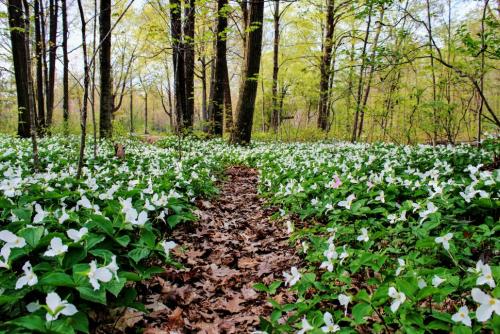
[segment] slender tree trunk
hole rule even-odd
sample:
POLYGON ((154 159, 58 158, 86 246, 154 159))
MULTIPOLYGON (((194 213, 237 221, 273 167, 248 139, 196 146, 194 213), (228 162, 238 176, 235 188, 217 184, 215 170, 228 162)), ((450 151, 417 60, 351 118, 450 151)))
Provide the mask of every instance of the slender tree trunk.
POLYGON ((361 67, 360 65, 358 84, 357 90, 356 107, 353 127, 351 141, 355 142, 358 139, 357 136, 358 127, 360 110, 361 106, 363 90, 365 72, 366 64, 366 52, 370 31, 373 9, 373 4, 371 1, 368 6, 369 6, 368 17, 364 40, 363 41, 363 45, 361 57, 361 67))
POLYGON ((63 112, 64 132, 67 134, 69 130, 69 93, 69 69, 68 46, 68 30, 67 13, 67 9, 66 0, 62 0, 62 20, 63 38, 62 42, 63 56, 63 112))
POLYGON ((260 64, 262 49, 263 24, 264 8, 264 0, 255 0, 251 2, 250 9, 249 21, 252 28, 248 31, 244 65, 243 68, 242 85, 241 83, 239 98, 236 110, 236 121, 234 129, 231 135, 231 142, 238 144, 250 144, 253 122, 253 118, 255 106, 255 101, 257 93, 258 77, 260 69, 260 64))
POLYGON ((35 43, 36 65, 36 83, 37 93, 38 115, 37 119, 39 124, 37 126, 39 135, 43 133, 45 126, 45 110, 44 93, 44 89, 42 51, 42 41, 41 28, 40 11, 40 7, 39 0, 34 0, 35 32, 35 43))
POLYGON ((222 136, 223 132, 223 124, 225 77, 225 73, 224 69, 226 50, 226 35, 225 31, 227 27, 227 16, 225 12, 225 8, 228 4, 227 0, 218 0, 218 8, 217 6, 218 20, 216 34, 216 48, 215 67, 213 94, 210 98, 209 111, 209 115, 211 115, 211 120, 210 133, 217 136, 222 136))
POLYGON ((133 109, 133 89, 132 80, 132 76, 131 74, 129 79, 130 91, 130 99, 129 103, 130 121, 130 134, 133 134, 134 130, 134 126, 133 109))
POLYGON ((324 131, 328 131, 329 123, 329 110, 328 106, 329 94, 329 90, 331 58, 333 44, 334 24, 334 0, 327 0, 327 14, 325 32, 325 38, 323 44, 323 54, 320 66, 320 93, 318 109, 318 128, 324 131))
POLYGON ((201 114, 202 124, 202 128, 203 132, 207 132, 208 131, 208 127, 206 125, 209 120, 208 117, 207 91, 207 71, 206 56, 204 55, 200 58, 201 66, 201 73, 202 89, 201 114))
MULTIPOLYGON (((48 107, 48 96, 50 95, 49 88, 49 65, 47 59, 47 49, 46 38, 47 36, 46 31, 44 1, 40 0, 39 3, 39 9, 41 28, 42 56, 43 68, 43 72, 45 92, 45 104, 44 108, 47 109, 48 107)), ((46 109, 44 123, 47 129, 47 111, 46 109)))
POLYGON ((183 50, 182 33, 181 8, 180 0, 170 0, 171 33, 173 54, 174 76, 174 85, 175 105, 177 124, 177 133, 182 133, 185 128, 186 120, 184 120, 184 116, 186 113, 186 96, 184 54, 183 50))
POLYGON ((274 30, 273 53, 273 58, 272 91, 272 107, 270 121, 270 126, 274 133, 276 133, 278 129, 279 125, 279 106, 278 87, 279 65, 279 56, 280 34, 280 0, 275 0, 274 12, 273 16, 274 20, 274 30))
POLYGON ((87 111, 89 92, 90 70, 89 70, 87 50, 86 41, 86 21, 84 15, 84 10, 82 4, 82 0, 77 0, 79 11, 81 23, 82 45, 84 68, 84 92, 82 104, 81 115, 81 132, 80 145, 79 158, 77 172, 77 178, 80 178, 81 176, 84 163, 84 156, 86 140, 87 111))
POLYGON ((32 106, 30 106, 28 68, 28 59, 29 55, 26 48, 27 40, 27 32, 30 26, 26 26, 24 16, 25 15, 22 0, 8 0, 8 7, 9 24, 15 75, 18 110, 18 135, 22 138, 30 138, 30 113, 32 106))
POLYGON ((433 104, 432 108, 433 112, 433 144, 435 145, 437 141, 438 137, 437 127, 438 123, 437 114, 437 109, 435 105, 437 101, 436 82, 436 77, 435 70, 433 53, 432 30, 432 25, 430 4, 430 0, 426 0, 427 15, 428 33, 428 37, 430 60, 431 67, 432 87, 432 92, 433 104))
POLYGON ((145 107, 144 111, 145 115, 145 128, 144 133, 146 136, 149 132, 148 131, 148 94, 146 90, 144 91, 145 95, 145 107))
POLYGON ((358 132, 357 137, 358 139, 361 138, 362 133, 364 124, 364 117, 369 95, 370 94, 372 79, 373 79, 375 58, 378 44, 379 37, 382 29, 385 9, 382 6, 380 13, 378 24, 374 39, 372 44, 372 48, 370 57, 370 61, 368 71, 368 76, 364 94, 362 103, 360 107, 360 119, 358 132))
POLYGON ((170 72, 167 65, 166 77, 167 81, 167 88, 168 86, 167 92, 169 111, 170 111, 169 115, 169 119, 171 130, 172 131, 174 131, 175 126, 174 117, 174 110, 172 100, 171 87, 170 72))
POLYGON ((185 80, 186 102, 186 107, 184 117, 184 126, 188 129, 192 129, 194 120, 194 78, 195 56, 194 46, 195 28, 195 7, 196 3, 195 0, 190 0, 185 2, 185 11, 184 34, 184 60, 185 80))
MULTIPOLYGON (((95 62, 92 62, 91 87, 91 113, 93 133, 93 148, 94 158, 98 157, 97 156, 97 132, 96 113, 95 109, 96 109, 95 103, 96 83, 96 66, 95 62)), ((96 53, 97 26, 97 19, 98 18, 94 17, 93 22, 93 29, 92 50, 92 54, 96 53)), ((94 12, 97 13, 98 9, 97 4, 97 0, 94 0, 94 12)))
POLYGON ((99 52, 100 62, 100 86, 101 90, 100 99, 100 138, 110 138, 112 135, 112 129, 113 99, 113 95, 111 61, 111 0, 101 0, 100 3, 99 24, 100 42, 100 48, 99 52))
POLYGON ((224 57, 223 65, 224 67, 224 99, 225 121, 225 133, 231 133, 234 123, 233 119, 232 100, 229 76, 227 62, 227 57, 224 57))
POLYGON ((47 117, 46 124, 49 131, 52 124, 54 101, 55 76, 56 62, 57 40, 58 12, 58 0, 50 0, 49 5, 49 15, 50 19, 49 34, 49 71, 48 84, 47 105, 47 117))

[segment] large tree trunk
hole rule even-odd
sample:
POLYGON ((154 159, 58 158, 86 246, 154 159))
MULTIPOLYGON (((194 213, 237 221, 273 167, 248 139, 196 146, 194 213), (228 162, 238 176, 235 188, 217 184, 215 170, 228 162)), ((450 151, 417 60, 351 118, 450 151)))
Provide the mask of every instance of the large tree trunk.
POLYGON ((184 126, 188 129, 192 129, 194 120, 194 78, 195 56, 194 46, 195 26, 195 0, 189 0, 189 4, 185 3, 184 42, 184 61, 185 79, 186 103, 186 107, 184 117, 184 126))
POLYGON ((438 120, 437 113, 437 109, 435 105, 437 98, 437 87, 435 69, 433 53, 433 46, 432 25, 430 4, 430 0, 426 0, 427 15, 428 33, 428 38, 431 69, 432 85, 432 95, 433 99, 432 103, 433 103, 432 109, 433 113, 433 145, 435 145, 438 139, 438 133, 437 128, 438 120))
POLYGON ((8 0, 8 7, 9 24, 13 58, 15 76, 18 110, 18 135, 22 138, 30 138, 30 111, 32 107, 30 104, 30 91, 28 73, 28 60, 29 54, 26 48, 27 42, 26 31, 30 28, 25 25, 24 15, 24 10, 22 0, 8 0))
POLYGON ((214 94, 210 98, 209 110, 208 114, 211 116, 210 123, 210 133, 217 136, 222 136, 223 132, 223 113, 224 109, 225 71, 226 41, 226 36, 225 31, 227 27, 227 16, 223 9, 227 6, 228 2, 227 0, 218 0, 218 5, 217 9, 218 15, 218 20, 216 34, 216 46, 215 69, 214 79, 212 83, 214 86, 210 93, 214 94))
POLYGON ((331 66, 333 42, 334 26, 334 0, 327 0, 327 13, 325 31, 325 38, 323 44, 323 54, 320 66, 320 94, 318 108, 318 128, 324 131, 328 131, 329 125, 329 85, 331 72, 330 70, 331 66))
POLYGON ((41 26, 42 22, 40 16, 40 7, 39 0, 35 0, 34 3, 35 27, 35 43, 36 65, 36 87, 37 93, 38 115, 38 131, 41 135, 43 133, 45 126, 45 113, 44 90, 43 69, 43 65, 42 56, 43 58, 42 41, 41 26))
POLYGON ((249 20, 251 28, 247 33, 247 39, 245 57, 243 70, 242 83, 240 89, 239 98, 236 110, 236 123, 233 131, 231 134, 231 142, 238 144, 246 144, 250 143, 253 123, 253 118, 255 106, 255 101, 257 93, 258 77, 260 69, 260 64, 262 49, 262 45, 264 6, 264 0, 255 0, 251 2, 250 9, 249 20))
POLYGON ((273 17, 274 17, 274 31, 273 54, 273 59, 272 92, 272 108, 270 118, 270 125, 274 132, 276 133, 278 129, 280 121, 278 94, 278 86, 279 64, 279 56, 280 34, 280 0, 275 0, 275 5, 273 17))
POLYGON ((204 132, 208 132, 208 128, 206 125, 209 119, 208 118, 208 114, 207 91, 207 69, 206 56, 204 55, 200 58, 201 68, 201 76, 200 76, 202 84, 201 109, 202 131, 204 132))
POLYGON ((100 86, 101 90, 100 99, 100 138, 110 138, 112 135, 112 126, 113 102, 111 60, 111 0, 101 0, 100 3, 99 26, 100 40, 100 48, 99 52, 100 56, 100 86))
POLYGON ((63 114, 64 130, 67 134, 68 131, 69 111, 69 69, 68 46, 68 32, 67 11, 66 0, 62 0, 62 20, 63 38, 62 42, 63 56, 63 114))
POLYGON ((225 56, 223 61, 224 73, 224 101, 225 123, 225 133, 231 133, 233 127, 234 121, 233 119, 232 100, 229 76, 227 62, 227 57, 225 56))
POLYGON ((185 128, 185 122, 184 117, 187 106, 186 105, 186 96, 184 55, 183 51, 182 34, 181 7, 180 0, 170 0, 171 33, 173 54, 174 80, 174 85, 175 105, 177 124, 177 133, 181 133, 185 128))
POLYGON ((49 16, 50 20, 49 33, 49 71, 48 75, 47 100, 47 117, 46 122, 48 129, 52 124, 54 101, 55 75, 56 64, 57 36, 58 14, 58 0, 51 0, 49 4, 49 16))

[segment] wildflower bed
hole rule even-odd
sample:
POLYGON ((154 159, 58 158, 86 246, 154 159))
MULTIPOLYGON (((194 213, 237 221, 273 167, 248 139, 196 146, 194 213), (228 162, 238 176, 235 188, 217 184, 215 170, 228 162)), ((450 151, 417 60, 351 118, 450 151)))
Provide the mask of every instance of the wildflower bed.
POLYGON ((105 309, 126 306, 142 310, 135 287, 142 281, 164 270, 164 266, 180 266, 169 253, 176 246, 168 235, 176 225, 196 219, 192 212, 194 199, 216 194, 215 179, 225 167, 232 164, 247 164, 260 169, 260 192, 273 204, 282 208, 276 218, 287 224, 291 240, 305 259, 305 265, 284 273, 283 279, 268 286, 257 284, 254 288, 268 294, 274 310, 269 318, 261 320, 261 329, 269 333, 376 332, 395 332, 422 333, 435 331, 469 333, 500 328, 500 290, 495 284, 500 278, 499 206, 500 170, 483 170, 481 165, 490 163, 499 142, 491 142, 482 150, 469 146, 444 147, 349 144, 342 143, 274 144, 259 143, 246 148, 228 146, 221 141, 182 140, 166 139, 154 146, 128 141, 125 161, 114 158, 111 142, 100 144, 95 160, 90 146, 87 155, 89 159, 81 180, 75 179, 77 139, 54 137, 41 140, 40 150, 43 172, 32 174, 29 142, 0 136, 0 332, 88 332, 94 324, 93 314, 105 309), (284 288, 297 294, 294 304, 279 304, 284 288))

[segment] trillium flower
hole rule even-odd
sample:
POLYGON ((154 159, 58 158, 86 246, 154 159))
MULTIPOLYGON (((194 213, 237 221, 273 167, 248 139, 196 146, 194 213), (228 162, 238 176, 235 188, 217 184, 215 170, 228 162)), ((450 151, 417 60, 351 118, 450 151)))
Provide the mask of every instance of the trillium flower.
POLYGON ((378 196, 374 199, 382 203, 385 203, 385 195, 384 191, 380 191, 378 196))
POLYGON ((455 322, 461 323, 469 327, 471 327, 471 319, 469 316, 469 310, 467 306, 461 306, 457 313, 453 314, 452 318, 451 319, 455 322))
POLYGON ((344 306, 345 310, 344 315, 347 315, 348 304, 351 302, 352 298, 352 296, 347 295, 343 294, 339 294, 338 297, 339 302, 341 306, 344 306))
POLYGON ((88 230, 86 227, 82 227, 80 230, 70 229, 67 232, 68 237, 74 241, 76 243, 78 243, 84 236, 88 234, 88 230))
POLYGON ((346 249, 346 245, 343 245, 343 250, 341 254, 339 255, 340 263, 341 265, 343 262, 349 255, 346 249))
POLYGON ((119 280, 117 273, 119 269, 119 265, 118 267, 116 260, 116 255, 112 255, 112 257, 111 262, 104 268, 107 268, 114 276, 117 281, 119 280))
POLYGON ((78 202, 77 200, 77 208, 81 207, 89 209, 92 209, 93 207, 91 203, 88 198, 87 198, 84 194, 78 202))
POLYGON ((434 204, 434 203, 429 201, 428 203, 427 201, 427 209, 419 213, 419 216, 422 218, 421 223, 431 214, 435 213, 438 209, 434 204))
POLYGON ((287 232, 289 234, 290 234, 294 232, 294 226, 292 222, 288 220, 287 222, 286 220, 287 232))
POLYGON ((406 266, 404 259, 400 258, 398 258, 398 263, 399 265, 397 269, 396 270, 396 274, 394 275, 399 276, 404 269, 405 269, 405 264, 406 266))
POLYGON ((285 279, 285 286, 289 286, 291 287, 293 286, 300 280, 301 276, 300 272, 298 270, 295 266, 291 268, 291 273, 289 274, 285 272, 283 272, 283 275, 285 279))
POLYGON ((453 235, 452 233, 447 233, 446 235, 439 237, 435 238, 435 242, 438 244, 442 244, 445 250, 449 250, 449 241, 452 239, 453 235))
POLYGON ((338 204, 338 206, 343 207, 348 210, 350 210, 352 203, 356 198, 356 197, 353 193, 346 198, 346 200, 340 201, 338 204))
POLYGON ((333 333, 339 331, 340 329, 339 325, 335 324, 333 321, 333 317, 331 313, 325 311, 323 319, 325 324, 321 329, 324 333, 333 333))
POLYGON ((99 281, 104 282, 109 282, 112 278, 113 276, 111 272, 108 268, 104 267, 99 268, 98 269, 96 260, 92 260, 90 264, 90 270, 87 274, 90 284, 93 286, 94 290, 99 290, 100 286, 99 281))
POLYGON ((3 259, 3 261, 0 257, 0 268, 4 268, 9 269, 10 267, 8 263, 8 260, 11 252, 11 248, 5 245, 0 250, 0 255, 3 259))
POLYGON ((368 230, 365 228, 361 228, 361 236, 360 234, 357 238, 358 241, 362 241, 365 242, 369 241, 368 230))
POLYGON ((331 258, 327 258, 327 260, 323 261, 320 266, 321 269, 325 268, 330 272, 332 272, 334 267, 333 262, 332 263, 333 259, 331 258))
POLYGON ((62 209, 62 213, 60 217, 58 219, 59 224, 62 224, 70 218, 69 214, 66 212, 64 206, 62 209))
POLYGON ((67 252, 68 250, 68 246, 63 244, 61 238, 57 237, 54 237, 50 242, 50 244, 47 250, 44 254, 44 256, 51 257, 53 257, 61 255, 67 252))
POLYGON ((4 241, 5 243, 4 247, 13 248, 23 248, 26 244, 26 242, 24 238, 16 236, 15 234, 7 230, 4 230, 0 231, 0 240, 4 241))
POLYGON ((74 305, 67 302, 67 300, 61 300, 60 296, 56 292, 52 292, 47 294, 46 300, 46 304, 48 313, 46 314, 46 318, 47 322, 55 320, 61 315, 71 316, 77 313, 78 311, 74 305))
POLYGON ((307 253, 308 249, 309 249, 309 245, 306 241, 302 241, 301 245, 302 243, 303 252, 306 253, 307 253))
POLYGON ((173 241, 168 241, 164 240, 159 244, 162 246, 167 257, 169 257, 170 251, 176 247, 178 245, 173 241))
POLYGON ((492 289, 496 287, 496 285, 492 275, 491 267, 487 264, 483 264, 480 269, 481 269, 480 275, 477 279, 476 281, 476 285, 481 285, 485 284, 489 285, 492 289))
POLYGON ((442 279, 442 278, 436 275, 435 274, 432 280, 432 285, 437 288, 440 285, 444 282, 446 281, 446 279, 442 279))
POLYGON ((394 287, 390 287, 388 291, 388 294, 393 300, 391 304, 390 308, 392 312, 396 312, 400 306, 401 304, 405 302, 406 298, 405 294, 402 292, 398 292, 394 287))
POLYGON ((36 224, 41 223, 48 215, 49 214, 45 211, 43 209, 40 204, 36 203, 35 206, 35 211, 36 213, 33 219, 33 223, 36 224))
POLYGON ((314 329, 314 327, 310 325, 306 317, 303 317, 301 323, 301 328, 298 332, 297 330, 297 334, 303 334, 309 331, 314 329))
POLYGON ((24 272, 24 275, 19 278, 16 283, 15 288, 16 289, 20 289, 26 285, 31 286, 32 286, 38 283, 38 279, 36 274, 34 273, 30 262, 29 261, 25 262, 25 263, 22 268, 24 272))
POLYGON ((474 301, 480 304, 476 311, 476 317, 478 321, 483 322, 487 321, 491 317, 493 312, 500 316, 500 300, 494 298, 477 288, 473 288, 471 292, 472 297, 474 301))
POLYGON ((417 283, 417 284, 420 290, 421 289, 422 289, 426 287, 427 285, 426 281, 423 278, 419 277, 417 283))

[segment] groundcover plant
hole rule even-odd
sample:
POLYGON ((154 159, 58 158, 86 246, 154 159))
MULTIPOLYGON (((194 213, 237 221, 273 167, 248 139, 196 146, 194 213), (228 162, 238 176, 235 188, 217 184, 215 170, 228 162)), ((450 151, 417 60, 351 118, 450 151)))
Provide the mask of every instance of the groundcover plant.
POLYGON ((126 158, 121 160, 114 157, 112 143, 102 142, 94 159, 91 144, 87 153, 88 163, 80 180, 75 179, 77 138, 46 137, 40 141, 41 173, 32 173, 29 141, 2 136, 0 140, 0 311, 2 332, 89 332, 88 313, 95 310, 125 306, 143 310, 135 285, 172 266, 181 267, 172 254, 173 248, 182 247, 169 238, 169 232, 179 224, 194 221, 194 199, 217 195, 216 180, 226 166, 245 163, 260 170, 260 192, 270 204, 281 208, 275 217, 288 227, 291 243, 304 258, 302 265, 284 272, 282 279, 268 285, 257 283, 254 288, 267 294, 274 309, 270 317, 261 321, 261 331, 269 333, 382 332, 426 333, 437 332, 470 333, 500 329, 499 250, 500 171, 488 169, 498 142, 486 143, 483 149, 467 146, 399 146, 390 144, 306 143, 257 143, 245 148, 227 145, 222 140, 164 139, 155 145, 126 141, 126 158), (280 295, 285 292, 295 294, 295 303, 282 304, 280 295))

